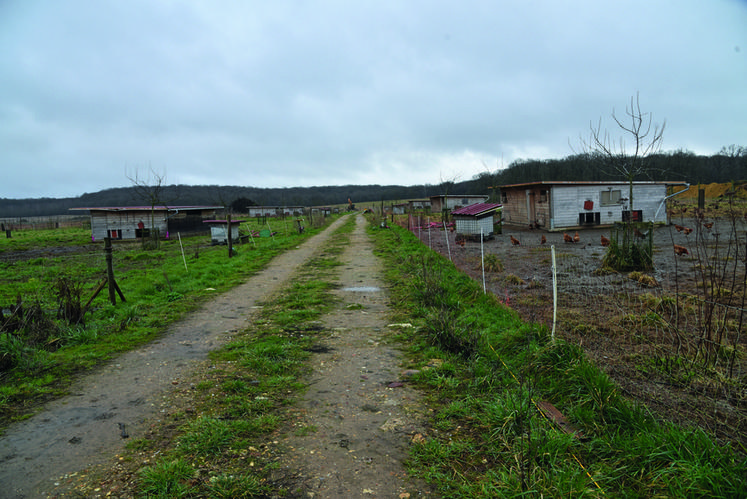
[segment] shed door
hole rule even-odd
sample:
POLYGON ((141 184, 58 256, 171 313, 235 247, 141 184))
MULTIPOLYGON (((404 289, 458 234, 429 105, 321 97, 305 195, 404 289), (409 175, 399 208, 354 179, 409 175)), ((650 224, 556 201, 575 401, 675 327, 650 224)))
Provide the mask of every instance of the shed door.
POLYGON ((527 223, 532 227, 536 220, 535 194, 533 191, 527 190, 526 193, 527 206, 527 210, 528 218, 527 223))

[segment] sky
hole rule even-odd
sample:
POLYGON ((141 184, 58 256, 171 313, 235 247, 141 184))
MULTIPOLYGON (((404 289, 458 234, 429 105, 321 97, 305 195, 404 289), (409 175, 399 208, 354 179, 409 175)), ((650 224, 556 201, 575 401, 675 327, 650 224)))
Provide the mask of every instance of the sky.
POLYGON ((298 187, 354 184, 417 185, 469 180, 476 175, 506 167, 517 159, 559 159, 580 151, 580 141, 598 121, 615 138, 625 138, 610 116, 623 116, 634 95, 655 126, 666 123, 662 151, 684 150, 710 155, 731 144, 747 146, 747 0, 484 0, 306 0, 202 0, 0 0, 0 198, 70 197, 159 178, 166 184, 298 187))

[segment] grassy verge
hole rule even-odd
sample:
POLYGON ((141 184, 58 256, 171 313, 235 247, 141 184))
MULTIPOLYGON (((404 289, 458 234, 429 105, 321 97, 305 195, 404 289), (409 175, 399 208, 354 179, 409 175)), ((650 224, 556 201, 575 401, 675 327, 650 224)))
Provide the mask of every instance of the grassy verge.
POLYGON ((211 246, 206 235, 163 241, 159 249, 145 250, 139 242, 115 243, 113 253, 115 278, 127 301, 111 305, 105 288, 92 302, 80 321, 65 319, 68 311, 80 311, 107 273, 103 245, 90 243, 90 231, 82 228, 39 231, 15 231, 12 239, 0 239, 0 305, 4 312, 0 320, 0 426, 25 417, 45 398, 65 394, 72 375, 99 365, 116 354, 137 347, 158 337, 169 324, 215 295, 239 284, 264 267, 278 254, 296 246, 324 228, 318 225, 298 234, 291 230, 266 238, 255 238, 235 247, 231 259, 225 246, 211 246), (11 309, 20 303, 23 311, 12 314, 11 309))
MULTIPOLYGON (((347 244, 355 223, 354 217, 350 217, 313 259, 296 274, 291 285, 266 301, 251 327, 236 334, 231 342, 211 354, 210 365, 196 375, 193 386, 176 395, 170 405, 172 409, 147 437, 133 441, 115 469, 91 475, 78 488, 78 494, 85 495, 104 490, 114 497, 198 497, 231 498, 292 495, 291 484, 276 470, 274 433, 292 425, 292 402, 307 388, 302 381, 308 371, 306 360, 325 332, 319 328, 317 320, 335 304, 331 291, 340 263, 339 257, 347 244)), ((297 432, 315 431, 313 428, 296 428, 297 432)))
POLYGON ((410 472, 430 482, 444 497, 587 497, 739 497, 747 488, 747 460, 731 448, 718 446, 700 430, 657 421, 648 411, 623 397, 613 382, 587 359, 579 346, 551 340, 545 327, 521 322, 516 314, 496 300, 444 258, 431 252, 407 231, 395 227, 389 230, 372 229, 380 256, 385 259, 399 322, 415 325, 400 332, 399 339, 407 345, 420 370, 414 381, 427 393, 434 414, 429 438, 411 447, 410 472), (546 403, 550 403, 566 417, 568 424, 556 425, 546 403))

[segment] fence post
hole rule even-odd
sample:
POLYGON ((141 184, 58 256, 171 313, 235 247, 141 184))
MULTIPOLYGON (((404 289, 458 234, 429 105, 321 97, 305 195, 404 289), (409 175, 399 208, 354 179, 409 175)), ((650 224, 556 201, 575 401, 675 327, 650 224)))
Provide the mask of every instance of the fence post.
POLYGON ((552 266, 553 290, 553 319, 551 336, 551 340, 554 341, 556 325, 557 309, 557 274, 556 261, 555 246, 551 244, 552 266))
POLYGON ((486 294, 485 268, 484 267, 484 257, 483 238, 483 234, 481 229, 480 233, 480 237, 481 261, 482 276, 483 286, 483 293, 486 294))
POLYGON ((111 237, 107 236, 105 239, 105 254, 107 270, 107 276, 108 288, 109 300, 112 305, 116 305, 115 284, 114 282, 113 267, 112 248, 111 237))
POLYGON ((229 213, 226 218, 227 218, 227 239, 228 253, 228 257, 231 258, 233 250, 232 249, 232 245, 231 224, 231 216, 229 213))
POLYGON ((447 248, 449 259, 451 261, 452 261, 450 249, 448 232, 445 221, 442 221, 445 237, 447 248))

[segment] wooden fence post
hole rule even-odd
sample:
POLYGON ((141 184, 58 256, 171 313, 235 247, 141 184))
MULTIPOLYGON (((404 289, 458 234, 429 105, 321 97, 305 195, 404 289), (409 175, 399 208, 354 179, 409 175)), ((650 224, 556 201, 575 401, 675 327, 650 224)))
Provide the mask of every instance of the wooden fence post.
POLYGON ((231 223, 231 216, 229 213, 227 216, 227 239, 228 253, 228 257, 231 258, 232 256, 232 244, 231 223))
POLYGON ((105 254, 107 270, 107 278, 108 286, 109 300, 112 305, 116 305, 116 298, 114 281, 113 270, 112 246, 111 239, 108 235, 105 239, 105 254))

